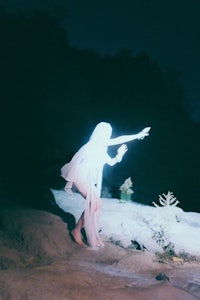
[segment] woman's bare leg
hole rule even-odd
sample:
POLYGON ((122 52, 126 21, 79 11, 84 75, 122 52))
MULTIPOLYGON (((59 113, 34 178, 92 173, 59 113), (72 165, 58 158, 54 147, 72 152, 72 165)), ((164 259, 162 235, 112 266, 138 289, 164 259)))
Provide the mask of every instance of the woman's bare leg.
POLYGON ((81 216, 74 230, 71 232, 74 238, 75 242, 76 242, 80 245, 84 245, 85 247, 85 244, 82 239, 81 230, 84 226, 85 228, 86 234, 88 242, 88 245, 92 248, 100 247, 104 246, 98 234, 99 220, 100 213, 101 207, 101 202, 100 198, 97 194, 96 190, 92 187, 83 181, 79 180, 79 181, 75 183, 76 187, 82 195, 86 200, 86 209, 81 216))
POLYGON ((83 228, 84 224, 84 212, 83 212, 77 224, 76 225, 76 226, 71 232, 76 243, 80 244, 78 245, 86 246, 86 244, 82 241, 82 237, 81 230, 83 228))

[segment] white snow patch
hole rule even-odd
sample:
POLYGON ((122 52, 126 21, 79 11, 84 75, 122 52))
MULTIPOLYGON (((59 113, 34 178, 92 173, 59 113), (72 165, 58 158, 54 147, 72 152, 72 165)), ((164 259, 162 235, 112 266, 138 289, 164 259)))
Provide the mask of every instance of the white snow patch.
MULTIPOLYGON (((200 256, 200 214, 192 212, 185 212, 180 208, 175 206, 167 207, 156 207, 144 205, 132 202, 120 203, 119 199, 102 198, 102 206, 100 224, 101 235, 107 240, 111 239, 119 242, 123 247, 127 247, 131 245, 133 240, 152 252, 162 251, 162 247, 168 243, 173 244, 175 252, 178 253, 185 252, 191 255, 200 256)), ((80 194, 76 193, 72 196, 61 190, 52 190, 55 200, 59 207, 65 211, 72 214, 77 221, 83 212, 85 204, 85 200, 80 194)))

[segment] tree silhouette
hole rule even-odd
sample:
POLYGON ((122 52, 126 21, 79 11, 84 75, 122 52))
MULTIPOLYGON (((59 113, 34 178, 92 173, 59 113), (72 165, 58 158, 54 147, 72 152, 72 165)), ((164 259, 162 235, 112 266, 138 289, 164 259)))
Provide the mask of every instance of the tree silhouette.
POLYGON ((60 186, 59 175, 59 169, 86 141, 97 122, 104 120, 112 123, 114 130, 113 134, 117 134, 135 132, 148 125, 152 126, 152 131, 148 140, 141 144, 131 145, 124 163, 113 170, 109 177, 109 187, 119 186, 124 179, 130 176, 136 180, 136 201, 151 203, 160 194, 170 189, 184 202, 181 198, 187 198, 189 194, 188 182, 192 184, 191 174, 195 166, 194 161, 198 155, 199 147, 192 151, 193 158, 190 156, 191 146, 197 134, 196 128, 190 121, 184 111, 183 106, 186 96, 186 91, 181 81, 181 73, 170 66, 164 70, 144 52, 134 56, 130 49, 123 49, 113 55, 101 56, 93 51, 74 48, 69 45, 67 34, 60 26, 57 19, 42 12, 27 16, 3 16, 0 20, 0 35, 2 47, 0 49, 0 94, 2 105, 0 121, 2 145, 1 150, 1 179, 2 183, 18 201, 28 193, 34 196, 32 201, 38 201, 38 190, 42 191, 44 186, 60 186))

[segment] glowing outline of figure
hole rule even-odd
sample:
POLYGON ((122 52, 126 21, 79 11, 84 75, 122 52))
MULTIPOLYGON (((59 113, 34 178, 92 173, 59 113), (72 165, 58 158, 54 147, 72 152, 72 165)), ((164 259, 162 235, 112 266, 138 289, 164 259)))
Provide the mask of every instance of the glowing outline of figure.
POLYGON ((111 138, 112 128, 110 124, 105 122, 99 122, 95 128, 88 142, 75 153, 70 162, 64 165, 61 169, 61 176, 67 181, 65 189, 68 193, 72 194, 71 187, 72 189, 73 184, 86 200, 85 209, 75 227, 71 232, 76 242, 81 245, 85 245, 82 239, 81 230, 84 226, 88 244, 93 250, 104 245, 100 238, 98 232, 98 227, 100 215, 101 203, 100 197, 102 182, 103 167, 106 163, 111 166, 115 165, 117 163, 121 162, 123 156, 128 149, 125 143, 137 139, 143 139, 144 137, 149 135, 150 127, 145 128, 137 134, 129 135, 123 135, 116 138, 111 138), (119 145, 117 144, 123 144, 117 149, 117 154, 113 159, 108 155, 107 150, 108 146, 119 145))

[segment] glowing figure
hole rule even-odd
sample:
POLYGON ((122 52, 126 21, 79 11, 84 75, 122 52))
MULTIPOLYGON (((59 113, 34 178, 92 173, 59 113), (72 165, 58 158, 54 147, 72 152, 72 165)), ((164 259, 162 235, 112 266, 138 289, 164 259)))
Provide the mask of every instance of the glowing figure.
POLYGON ((70 162, 64 165, 61 169, 61 175, 67 182, 65 189, 68 193, 72 194, 71 187, 74 185, 86 200, 85 209, 80 218, 74 230, 71 232, 76 242, 81 245, 85 245, 82 239, 81 230, 84 226, 88 245, 93 249, 103 246, 103 244, 98 233, 98 229, 101 205, 100 194, 101 192, 103 167, 106 163, 112 166, 121 161, 123 156, 128 149, 124 143, 137 139, 142 139, 149 134, 150 127, 147 127, 137 134, 120 136, 116 138, 111 138, 112 128, 110 124, 105 122, 100 122, 95 128, 88 142, 83 146, 80 149, 73 157, 70 162), (117 149, 117 154, 113 159, 108 155, 107 150, 108 146, 116 145, 119 144, 123 144, 117 149))

